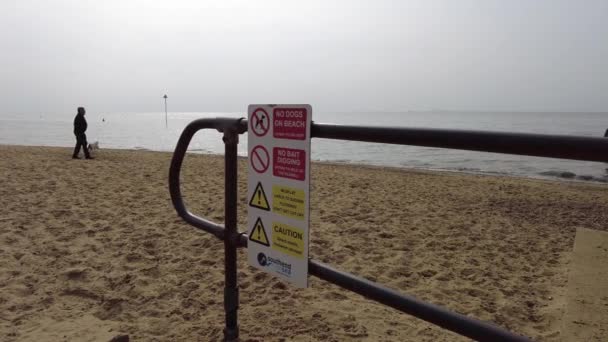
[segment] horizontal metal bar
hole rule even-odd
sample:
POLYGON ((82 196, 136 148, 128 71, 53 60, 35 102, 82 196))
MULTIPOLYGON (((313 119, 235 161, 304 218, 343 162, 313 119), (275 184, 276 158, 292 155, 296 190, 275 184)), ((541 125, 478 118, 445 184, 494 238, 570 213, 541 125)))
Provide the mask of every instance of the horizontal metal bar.
POLYGON ((312 136, 319 138, 347 140, 444 148, 544 157, 603 162, 608 162, 608 139, 602 138, 558 135, 463 130, 416 128, 369 127, 323 124, 312 124, 312 136))
POLYGON ((453 312, 439 306, 428 303, 407 295, 399 293, 393 290, 373 282, 333 268, 314 260, 310 260, 308 265, 310 274, 368 298, 446 329, 478 341, 531 341, 527 338, 510 332, 497 326, 460 314, 453 312))
MULTIPOLYGON (((311 129, 311 137, 318 138, 392 144, 455 149, 543 157, 602 162, 608 162, 608 138, 522 133, 445 129, 417 128, 391 127, 374 127, 313 123, 311 129)), ((242 129, 247 130, 247 120, 241 120, 242 129)))
POLYGON ((196 132, 203 129, 215 129, 222 133, 228 129, 233 130, 239 134, 244 132, 241 127, 240 119, 228 118, 206 118, 196 120, 192 122, 185 128, 180 137, 176 146, 171 162, 169 173, 169 188, 172 202, 179 216, 187 222, 195 227, 210 233, 223 240, 225 231, 223 226, 192 214, 186 207, 181 194, 180 181, 181 166, 191 139, 196 132))
MULTIPOLYGON (((420 300, 411 296, 405 295, 373 282, 333 268, 316 260, 308 259, 309 274, 361 295, 365 297, 444 328, 451 331, 478 341, 531 341, 530 339, 513 333, 492 324, 475 319, 420 300)), ((248 242, 248 236, 242 233, 239 240, 241 246, 246 247, 248 242)))

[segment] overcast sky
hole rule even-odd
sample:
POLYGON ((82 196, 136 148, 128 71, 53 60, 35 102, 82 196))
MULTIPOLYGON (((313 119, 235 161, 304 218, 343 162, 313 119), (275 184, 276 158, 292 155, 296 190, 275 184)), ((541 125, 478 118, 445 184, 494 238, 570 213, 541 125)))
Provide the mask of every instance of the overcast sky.
POLYGON ((608 111, 608 0, 562 1, 557 0, 401 1, 286 1, 72 0, 0 0, 0 90, 3 98, 0 114, 74 112, 77 105, 86 106, 89 112, 163 112, 162 94, 168 93, 170 111, 245 111, 249 103, 309 103, 317 111, 423 110, 608 111))

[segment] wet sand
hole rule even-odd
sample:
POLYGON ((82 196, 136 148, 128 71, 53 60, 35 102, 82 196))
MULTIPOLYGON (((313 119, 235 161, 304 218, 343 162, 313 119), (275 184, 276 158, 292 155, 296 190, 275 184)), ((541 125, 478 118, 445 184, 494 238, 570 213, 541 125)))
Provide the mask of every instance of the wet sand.
MULTIPOLYGON (((4 341, 79 340, 103 341, 127 333, 134 341, 213 341, 222 339, 223 317, 223 242, 184 223, 173 210, 166 185, 171 153, 136 151, 100 150, 96 160, 71 160, 71 148, 0 146, 0 339, 4 341)), ((608 185, 564 182, 313 163, 311 187, 311 257, 328 264, 458 312, 489 321, 541 341, 559 341, 572 250, 577 227, 608 231, 608 185)), ((466 339, 312 277, 310 289, 299 290, 246 265, 245 250, 239 252, 240 322, 241 341, 450 341, 466 339)), ((190 210, 211 220, 223 223, 223 157, 190 154, 183 165, 182 188, 190 210)), ((246 231, 246 160, 239 161, 239 228, 246 231)))

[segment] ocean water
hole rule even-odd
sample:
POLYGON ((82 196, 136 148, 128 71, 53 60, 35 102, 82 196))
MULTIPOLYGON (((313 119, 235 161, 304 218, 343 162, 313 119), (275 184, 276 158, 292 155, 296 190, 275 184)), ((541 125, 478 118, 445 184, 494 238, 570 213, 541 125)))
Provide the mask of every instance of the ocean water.
MULTIPOLYGON (((608 164, 600 163, 445 149, 332 140, 315 138, 312 142, 312 160, 424 169, 496 174, 540 178, 567 179, 598 182, 608 182, 608 164)), ((608 125, 608 113, 555 113, 457 112, 427 111, 423 112, 375 113, 313 113, 314 122, 370 126, 417 127, 478 130, 602 137, 608 125)), ((139 149, 162 151, 173 151, 179 136, 186 125, 195 119, 210 117, 242 117, 247 115, 243 113, 169 113, 167 127, 165 127, 165 113, 87 113, 89 127, 87 134, 89 142, 99 141, 100 148, 139 149)), ((0 117, 0 144, 59 146, 73 146, 75 141, 72 131, 73 113, 61 116, 42 115, 25 117, 14 115, 4 115, 0 117)), ((197 153, 223 154, 224 149, 220 132, 202 131, 195 136, 190 146, 190 151, 197 153)), ((239 145, 239 155, 247 156, 247 136, 242 134, 239 145)))

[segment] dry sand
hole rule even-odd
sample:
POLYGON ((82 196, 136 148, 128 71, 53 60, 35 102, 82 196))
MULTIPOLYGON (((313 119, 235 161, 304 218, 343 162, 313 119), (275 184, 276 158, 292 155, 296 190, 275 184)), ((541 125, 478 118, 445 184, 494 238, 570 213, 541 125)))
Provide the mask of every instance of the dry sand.
POLYGON ((575 240, 566 296, 566 311, 563 318, 562 341, 604 342, 608 337, 608 267, 608 232, 578 228, 575 240))
MULTIPOLYGON (((0 341, 106 341, 115 335, 128 334, 134 341, 213 341, 222 339, 223 315, 223 242, 184 223, 172 209, 167 188, 170 153, 101 150, 95 161, 71 160, 70 148, 0 146, 0 341)), ((565 302, 564 297, 576 228, 608 230, 608 186, 602 185, 322 164, 312 164, 311 257, 335 267, 384 284, 399 291, 502 326, 541 341, 558 341, 565 302)), ((245 250, 239 251, 240 323, 242 341, 454 341, 461 337, 312 277, 310 289, 298 290, 245 264, 245 250)), ((186 158, 182 179, 185 198, 191 211, 217 222, 223 222, 223 157, 190 155, 186 158)), ((246 230, 246 161, 241 160, 239 179, 239 227, 246 230)))

